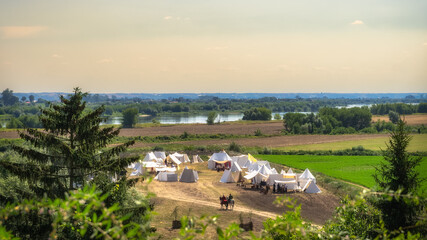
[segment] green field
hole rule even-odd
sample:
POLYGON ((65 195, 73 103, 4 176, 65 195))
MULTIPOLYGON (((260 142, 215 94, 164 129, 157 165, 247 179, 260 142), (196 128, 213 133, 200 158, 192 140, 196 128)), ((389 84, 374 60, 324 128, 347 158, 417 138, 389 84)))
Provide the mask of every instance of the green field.
MULTIPOLYGON (((374 166, 378 165, 383 158, 382 156, 328 156, 294 155, 255 155, 257 159, 267 160, 271 162, 280 164, 302 170, 306 168, 319 172, 329 176, 369 187, 374 187, 375 182, 372 176, 375 170, 374 166)), ((418 168, 421 178, 427 179, 427 157, 423 157, 421 164, 418 168)), ((425 191, 423 195, 427 195, 427 180, 422 184, 422 189, 425 191)))
MULTIPOLYGON (((334 151, 339 150, 350 149, 357 146, 362 146, 366 149, 372 150, 376 150, 385 149, 386 147, 385 143, 388 141, 389 137, 381 137, 379 138, 360 140, 342 141, 330 143, 313 144, 301 145, 290 146, 278 148, 276 149, 288 151, 291 150, 297 150, 295 151, 302 150, 310 151, 317 150, 332 150, 334 151)), ((407 150, 411 152, 421 151, 422 152, 427 152, 427 134, 421 134, 417 135, 412 135, 413 138, 409 145, 407 150)))

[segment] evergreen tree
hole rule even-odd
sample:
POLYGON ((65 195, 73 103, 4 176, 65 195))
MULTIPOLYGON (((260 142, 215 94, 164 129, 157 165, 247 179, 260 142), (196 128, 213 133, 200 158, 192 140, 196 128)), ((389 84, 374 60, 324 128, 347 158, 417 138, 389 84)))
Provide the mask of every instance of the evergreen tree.
MULTIPOLYGON (((402 194, 409 194, 416 195, 422 180, 415 168, 420 164, 422 157, 411 156, 406 150, 411 138, 407 129, 404 121, 399 120, 396 127, 392 132, 386 149, 383 153, 384 160, 376 170, 374 177, 381 191, 385 191, 390 190, 395 192, 400 190, 402 194)), ((387 197, 377 199, 375 203, 382 213, 387 228, 393 230, 403 227, 414 226, 416 221, 419 204, 394 196, 391 200, 387 197)))
MULTIPOLYGON (((113 138, 118 135, 120 129, 108 128, 100 128, 101 116, 104 110, 103 106, 99 107, 92 111, 86 110, 86 103, 81 100, 88 93, 82 93, 79 88, 75 88, 74 93, 67 98, 60 96, 61 104, 55 105, 51 104, 49 108, 43 109, 39 118, 43 125, 45 131, 39 131, 35 129, 27 129, 19 136, 32 146, 31 148, 23 146, 13 146, 14 150, 27 160, 23 163, 0 161, 0 165, 23 180, 27 180, 32 190, 39 196, 46 194, 50 197, 63 197, 66 192, 87 184, 92 177, 96 179, 114 176, 121 173, 131 162, 136 161, 137 157, 123 157, 122 153, 135 141, 129 141, 125 143, 111 148, 106 147, 113 138)), ((126 176, 121 176, 119 180, 126 182, 126 176)))

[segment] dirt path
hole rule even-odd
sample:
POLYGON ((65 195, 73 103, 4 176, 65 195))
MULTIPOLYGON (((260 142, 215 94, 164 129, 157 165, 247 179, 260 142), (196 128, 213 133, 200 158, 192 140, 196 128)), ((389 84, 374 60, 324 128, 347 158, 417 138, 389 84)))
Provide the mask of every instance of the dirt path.
MULTIPOLYGON (((218 208, 219 204, 220 203, 217 203, 206 201, 195 199, 191 199, 179 197, 163 196, 164 198, 168 198, 172 200, 179 201, 187 202, 193 204, 206 206, 211 207, 218 208)), ((262 211, 255 210, 240 206, 235 205, 233 211, 237 211, 241 212, 250 213, 267 218, 274 218, 279 215, 278 214, 270 212, 262 211)))

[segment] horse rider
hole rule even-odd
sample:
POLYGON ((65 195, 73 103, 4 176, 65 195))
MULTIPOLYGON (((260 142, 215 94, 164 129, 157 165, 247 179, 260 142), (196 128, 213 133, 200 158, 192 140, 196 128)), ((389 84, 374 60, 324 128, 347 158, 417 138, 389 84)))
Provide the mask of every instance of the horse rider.
POLYGON ((233 195, 232 197, 231 192, 228 197, 228 199, 229 201, 233 199, 233 195))

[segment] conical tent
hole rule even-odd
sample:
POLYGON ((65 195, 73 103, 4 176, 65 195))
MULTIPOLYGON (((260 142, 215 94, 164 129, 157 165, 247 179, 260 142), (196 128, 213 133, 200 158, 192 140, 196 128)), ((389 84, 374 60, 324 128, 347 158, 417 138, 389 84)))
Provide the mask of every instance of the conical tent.
POLYGON ((197 171, 195 171, 186 167, 181 174, 180 179, 179 181, 182 182, 192 183, 193 182, 197 182, 198 178, 198 176, 197 171))
POLYGON ((306 193, 321 193, 321 191, 314 182, 315 181, 309 181, 309 183, 307 184, 309 184, 305 190, 306 193))
POLYGON ((278 174, 277 170, 274 168, 271 169, 272 174, 278 174))
POLYGON ((220 180, 221 183, 234 183, 235 181, 231 173, 233 173, 229 170, 225 170, 220 180))
POLYGON ((265 166, 267 165, 263 165, 259 170, 260 173, 264 175, 268 175, 267 176, 273 173, 272 172, 272 171, 265 166))
POLYGON ((232 175, 235 182, 244 182, 244 178, 242 172, 240 171, 238 172, 231 172, 231 176, 232 175))
POLYGON ((292 168, 289 168, 288 172, 286 173, 290 174, 293 174, 293 172, 292 168))
POLYGON ((311 179, 315 180, 315 178, 311 173, 308 168, 298 177, 301 179, 311 179))

